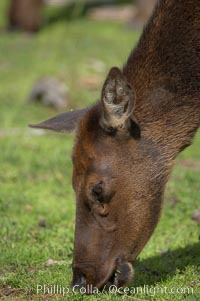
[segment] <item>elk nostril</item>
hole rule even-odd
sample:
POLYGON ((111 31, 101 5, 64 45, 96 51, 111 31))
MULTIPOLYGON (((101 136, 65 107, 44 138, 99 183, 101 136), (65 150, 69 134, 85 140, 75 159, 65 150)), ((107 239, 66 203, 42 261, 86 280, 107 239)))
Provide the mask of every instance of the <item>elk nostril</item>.
POLYGON ((102 196, 103 192, 103 185, 102 181, 92 187, 92 193, 93 197, 99 201, 101 201, 102 196))
POLYGON ((86 278, 83 274, 80 278, 80 285, 81 287, 85 287, 86 285, 86 278))
POLYGON ((84 287, 85 289, 86 287, 86 278, 84 274, 79 272, 80 273, 75 272, 77 273, 74 273, 72 284, 73 287, 79 289, 84 287))

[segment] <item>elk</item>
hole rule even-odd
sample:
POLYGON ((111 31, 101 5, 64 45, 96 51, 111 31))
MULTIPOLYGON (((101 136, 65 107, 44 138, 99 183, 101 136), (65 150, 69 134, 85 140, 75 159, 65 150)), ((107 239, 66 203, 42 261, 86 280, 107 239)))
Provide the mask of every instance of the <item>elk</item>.
POLYGON ((176 157, 183 149, 190 145, 200 122, 200 0, 160 0, 156 6, 152 16, 147 24, 137 45, 122 68, 112 67, 108 74, 102 89, 100 99, 91 107, 71 112, 66 112, 33 126, 37 128, 41 128, 64 132, 76 129, 76 137, 72 155, 73 165, 73 186, 76 196, 76 217, 73 262, 73 285, 84 287, 90 284, 100 289, 105 285, 126 286, 133 278, 134 274, 133 263, 151 236, 159 220, 163 202, 165 188, 176 157))

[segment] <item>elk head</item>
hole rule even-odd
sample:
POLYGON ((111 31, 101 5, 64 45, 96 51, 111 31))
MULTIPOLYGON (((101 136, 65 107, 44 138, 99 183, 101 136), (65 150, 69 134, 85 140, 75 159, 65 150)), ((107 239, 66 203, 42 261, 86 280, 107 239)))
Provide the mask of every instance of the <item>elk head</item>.
POLYGON ((85 286, 91 284, 99 288, 112 283, 118 286, 122 286, 128 283, 133 277, 134 272, 132 264, 150 237, 158 221, 166 179, 163 175, 164 164, 160 161, 158 165, 159 150, 148 140, 136 118, 134 112, 137 106, 134 88, 127 81, 120 69, 112 67, 103 86, 101 98, 93 107, 61 114, 49 120, 33 126, 33 127, 49 129, 59 131, 69 131, 77 127, 75 143, 72 156, 73 162, 73 187, 76 194, 76 219, 73 264, 73 285, 85 286))

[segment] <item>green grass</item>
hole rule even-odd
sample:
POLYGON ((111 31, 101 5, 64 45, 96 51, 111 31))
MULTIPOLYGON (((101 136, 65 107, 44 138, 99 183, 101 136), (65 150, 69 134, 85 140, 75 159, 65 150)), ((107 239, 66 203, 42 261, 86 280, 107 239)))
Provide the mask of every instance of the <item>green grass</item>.
MULTIPOLYGON (((153 236, 135 263, 136 276, 131 286, 168 287, 188 287, 194 290, 194 294, 155 294, 142 294, 123 296, 109 294, 89 296, 69 295, 64 298, 58 295, 37 295, 36 290, 37 284, 69 286, 71 279, 71 264, 73 248, 73 238, 75 211, 74 195, 71 185, 71 152, 74 136, 48 133, 39 136, 27 128, 28 123, 35 122, 56 114, 55 110, 38 105, 27 105, 26 99, 34 80, 44 76, 51 75, 65 80, 70 90, 70 102, 68 108, 83 107, 95 101, 99 96, 101 84, 109 68, 113 65, 122 65, 139 35, 126 29, 123 24, 93 22, 83 19, 71 22, 58 22, 44 29, 37 35, 31 36, 23 34, 1 32, 0 41, 0 205, 0 296, 7 299, 28 300, 56 299, 83 300, 179 300, 200 300, 200 271, 198 266, 200 250, 199 243, 199 226, 191 220, 191 213, 199 207, 200 189, 200 134, 197 135, 193 145, 180 155, 167 189, 166 200, 161 220, 153 236), (99 77, 99 87, 93 90, 83 87, 80 83, 84 77, 95 77, 99 77), (105 67, 98 71, 91 62, 95 60, 102 62, 105 67), (59 265, 45 266, 49 258, 60 261, 59 265), (39 220, 45 220, 46 227, 39 227, 39 220), (179 200, 176 205, 172 202, 174 198, 179 200)), ((3 0, 1 4, 0 25, 6 24, 3 14, 7 1, 3 0)))

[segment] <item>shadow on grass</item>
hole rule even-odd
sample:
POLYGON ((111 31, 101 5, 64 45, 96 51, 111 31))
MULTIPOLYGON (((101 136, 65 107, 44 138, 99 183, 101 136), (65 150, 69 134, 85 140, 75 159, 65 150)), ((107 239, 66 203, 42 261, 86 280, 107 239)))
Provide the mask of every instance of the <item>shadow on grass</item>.
POLYGON ((150 285, 152 286, 159 282, 163 281, 177 273, 184 274, 185 270, 187 266, 200 266, 199 262, 200 248, 200 242, 192 245, 189 245, 184 248, 179 248, 175 250, 166 252, 165 254, 161 254, 153 257, 142 260, 137 260, 134 265, 135 271, 135 279, 133 283, 135 287, 139 286, 150 285))

